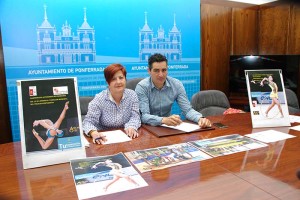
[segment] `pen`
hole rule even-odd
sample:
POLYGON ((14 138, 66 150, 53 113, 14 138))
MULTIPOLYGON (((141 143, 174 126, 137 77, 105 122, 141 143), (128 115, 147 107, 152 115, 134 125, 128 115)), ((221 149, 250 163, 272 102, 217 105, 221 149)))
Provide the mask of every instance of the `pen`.
POLYGON ((103 139, 107 136, 99 136, 101 137, 95 138, 95 142, 99 140, 103 139))

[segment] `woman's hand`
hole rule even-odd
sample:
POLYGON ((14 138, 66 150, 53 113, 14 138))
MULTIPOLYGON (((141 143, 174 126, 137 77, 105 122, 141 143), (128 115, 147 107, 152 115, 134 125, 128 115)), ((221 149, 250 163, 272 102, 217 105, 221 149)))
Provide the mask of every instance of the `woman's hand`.
POLYGON ((132 139, 133 138, 137 138, 138 136, 138 132, 133 128, 129 128, 131 127, 125 129, 125 133, 132 139))
POLYGON ((103 133, 96 131, 94 131, 90 134, 93 140, 93 143, 96 144, 103 144, 107 141, 106 137, 103 133))

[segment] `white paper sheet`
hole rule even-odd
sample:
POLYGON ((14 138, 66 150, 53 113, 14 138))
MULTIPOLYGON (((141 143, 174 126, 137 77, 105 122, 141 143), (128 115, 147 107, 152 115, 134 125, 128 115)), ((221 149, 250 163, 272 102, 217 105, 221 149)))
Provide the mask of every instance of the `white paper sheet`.
POLYGON ((128 141, 133 140, 127 136, 123 131, 119 130, 114 130, 116 131, 110 131, 102 132, 106 137, 107 141, 103 144, 106 144, 119 143, 128 141))
POLYGON ((296 137, 296 136, 281 132, 273 130, 268 130, 266 131, 258 132, 250 134, 247 134, 244 136, 249 137, 258 140, 262 142, 269 143, 278 141, 283 140, 285 140, 291 138, 296 137))
POLYGON ((162 125, 161 126, 170 128, 180 130, 186 132, 190 132, 196 130, 200 128, 198 125, 185 122, 183 122, 179 125, 175 126, 169 126, 164 124, 162 125))
POLYGON ((291 127, 289 128, 297 131, 300 131, 300 125, 291 127))
POLYGON ((300 116, 293 115, 289 115, 290 119, 291 124, 292 123, 296 123, 294 122, 300 123, 300 116))

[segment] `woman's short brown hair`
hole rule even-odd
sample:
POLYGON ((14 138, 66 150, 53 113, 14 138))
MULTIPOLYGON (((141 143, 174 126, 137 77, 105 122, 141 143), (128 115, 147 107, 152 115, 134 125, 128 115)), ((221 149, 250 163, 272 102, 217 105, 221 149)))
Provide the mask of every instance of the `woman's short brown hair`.
POLYGON ((126 74, 127 74, 126 70, 124 66, 120 64, 115 64, 117 63, 113 64, 112 64, 108 66, 104 69, 104 75, 107 83, 110 84, 111 81, 116 72, 121 71, 122 73, 125 77, 126 79, 126 74))

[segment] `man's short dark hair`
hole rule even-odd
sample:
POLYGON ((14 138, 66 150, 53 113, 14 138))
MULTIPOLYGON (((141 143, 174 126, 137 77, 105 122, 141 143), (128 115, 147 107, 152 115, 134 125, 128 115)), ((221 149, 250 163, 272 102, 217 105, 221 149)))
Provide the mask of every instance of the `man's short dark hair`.
POLYGON ((151 55, 148 60, 148 67, 150 71, 152 68, 152 64, 155 62, 163 62, 165 61, 168 65, 168 61, 167 58, 163 55, 158 53, 154 53, 156 54, 151 55))

